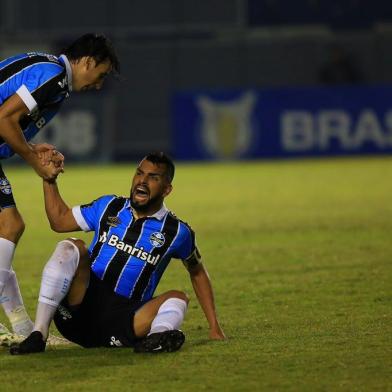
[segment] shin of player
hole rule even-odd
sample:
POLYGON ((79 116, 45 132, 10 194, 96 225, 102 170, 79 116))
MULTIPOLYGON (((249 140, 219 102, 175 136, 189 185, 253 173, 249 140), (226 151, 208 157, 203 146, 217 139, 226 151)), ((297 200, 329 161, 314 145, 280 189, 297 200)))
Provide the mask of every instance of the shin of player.
POLYGON ((34 327, 34 331, 40 331, 44 341, 48 336, 50 323, 52 320, 55 312, 62 299, 66 296, 70 288, 79 264, 80 256, 80 251, 74 240, 65 240, 58 243, 54 252, 44 268, 42 276, 41 285, 36 316, 34 327))
MULTIPOLYGON (((27 340, 27 350, 35 352, 41 352, 45 350, 46 345, 46 341, 48 337, 50 324, 59 305, 62 299, 68 294, 73 282, 78 275, 78 267, 80 264, 81 254, 84 250, 82 241, 72 239, 68 239, 58 243, 52 255, 46 264, 43 271, 36 315, 33 331, 27 340)), ((11 347, 12 353, 17 354, 22 353, 24 346, 21 347, 11 347)), ((88 285, 88 279, 84 286, 88 285)), ((81 255, 85 258, 86 254, 81 255)))
MULTIPOLYGON (((16 245, 24 230, 24 223, 13 202, 11 185, 6 186, 7 192, 1 197, 0 220, 0 301, 5 312, 11 323, 14 333, 18 335, 27 336, 30 334, 33 325, 24 307, 16 275, 12 268, 12 261, 14 256, 16 245)), ((11 343, 9 340, 12 336, 4 326, 0 323, 0 345, 11 343)), ((1 191, 4 193, 4 186, 1 191)))

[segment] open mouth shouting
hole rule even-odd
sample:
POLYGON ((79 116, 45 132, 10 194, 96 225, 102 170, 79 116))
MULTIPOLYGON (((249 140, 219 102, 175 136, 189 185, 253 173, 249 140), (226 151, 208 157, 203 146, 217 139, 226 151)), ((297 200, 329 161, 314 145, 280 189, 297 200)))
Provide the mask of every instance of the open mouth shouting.
POLYGON ((133 193, 133 201, 139 203, 143 203, 148 201, 149 199, 150 193, 148 188, 144 185, 139 185, 135 187, 133 193))

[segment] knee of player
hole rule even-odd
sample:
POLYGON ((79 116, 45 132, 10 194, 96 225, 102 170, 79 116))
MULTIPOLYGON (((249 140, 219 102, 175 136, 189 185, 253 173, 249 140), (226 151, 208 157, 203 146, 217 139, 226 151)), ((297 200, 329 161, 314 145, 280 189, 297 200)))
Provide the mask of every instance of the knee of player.
POLYGON ((190 299, 187 293, 184 292, 179 290, 171 290, 169 293, 169 297, 172 298, 178 298, 183 300, 188 304, 190 300, 190 299))
POLYGON ((71 237, 69 238, 67 238, 66 241, 70 242, 74 245, 75 245, 79 252, 80 257, 81 259, 87 256, 88 254, 87 246, 83 240, 71 237))

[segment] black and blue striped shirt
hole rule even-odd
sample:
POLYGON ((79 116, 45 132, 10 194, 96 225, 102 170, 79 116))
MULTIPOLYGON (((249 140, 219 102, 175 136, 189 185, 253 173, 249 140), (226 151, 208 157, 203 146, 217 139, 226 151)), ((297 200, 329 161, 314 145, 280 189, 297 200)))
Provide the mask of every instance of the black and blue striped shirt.
POLYGON ((200 262, 200 255, 196 246, 194 232, 189 226, 174 215, 164 206, 152 216, 144 218, 135 219, 130 204, 129 198, 117 197, 112 195, 102 197, 87 205, 73 207, 72 211, 76 221, 83 231, 95 231, 95 235, 88 249, 91 257, 91 268, 98 278, 102 280, 118 294, 131 299, 145 301, 151 299, 164 271, 172 258, 177 258, 189 263, 200 262))
MULTIPOLYGON (((72 88, 72 71, 68 60, 64 54, 59 57, 48 54, 36 52, 32 52, 14 56, 0 62, 0 105, 13 95, 18 94, 31 112, 20 121, 20 125, 27 141, 31 140, 43 126, 49 122, 58 111, 65 98, 67 98, 72 88)), ((14 153, 4 140, 0 138, 0 158, 7 158, 13 155, 14 153)))

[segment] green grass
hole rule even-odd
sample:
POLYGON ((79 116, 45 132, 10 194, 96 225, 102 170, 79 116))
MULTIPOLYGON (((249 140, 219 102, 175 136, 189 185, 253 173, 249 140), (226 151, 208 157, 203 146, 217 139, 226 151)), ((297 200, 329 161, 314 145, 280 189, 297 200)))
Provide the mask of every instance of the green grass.
MULTIPOLYGON (((76 346, 48 350, 43 354, 14 358, 4 350, 0 352, 0 391, 74 391, 108 390, 113 391, 198 391, 202 390, 231 391, 285 390, 298 391, 392 391, 392 267, 392 158, 314 160, 228 164, 178 164, 174 190, 166 204, 195 229, 202 254, 214 286, 219 317, 229 340, 223 342, 210 342, 207 338, 207 324, 194 296, 187 274, 180 262, 173 260, 158 287, 158 293, 173 288, 185 290, 193 295, 183 328, 188 339, 180 352, 158 356, 138 355, 127 349, 83 349, 76 346)), ((45 218, 40 181, 30 169, 6 167, 6 172, 13 185, 14 193, 27 227, 17 251, 14 265, 29 312, 34 315, 41 271, 56 242, 65 236, 51 232, 45 218)), ((70 166, 59 182, 65 200, 71 205, 88 202, 105 193, 128 194, 134 165, 116 166, 70 166)), ((91 235, 82 233, 80 237, 88 241, 91 235)))

